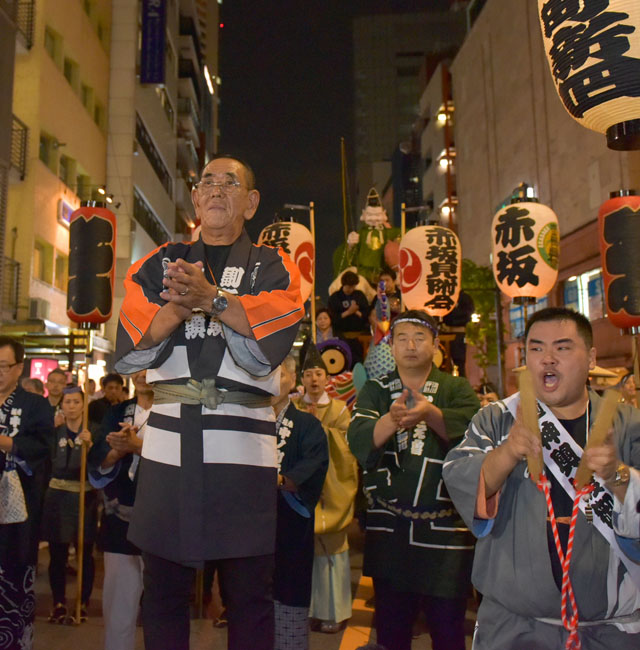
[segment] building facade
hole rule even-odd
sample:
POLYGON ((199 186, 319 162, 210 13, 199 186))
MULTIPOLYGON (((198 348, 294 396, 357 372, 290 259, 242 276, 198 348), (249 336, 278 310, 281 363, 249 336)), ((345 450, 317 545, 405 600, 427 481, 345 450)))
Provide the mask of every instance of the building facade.
MULTIPOLYGON (((492 216, 522 182, 528 184, 540 201, 554 210, 558 217, 561 237, 558 284, 549 295, 547 304, 576 306, 592 320, 599 365, 619 367, 631 363, 631 339, 621 335, 607 320, 604 308, 596 223, 598 208, 614 190, 640 187, 640 152, 616 152, 607 148, 604 135, 584 129, 568 115, 555 91, 543 46, 536 3, 525 0, 486 0, 451 67, 455 117, 456 173, 458 203, 457 212, 463 255, 479 264, 490 264, 492 216)), ((505 302, 509 345, 505 359, 507 385, 514 389, 515 380, 510 370, 522 361, 520 337, 524 320, 523 309, 505 302)))

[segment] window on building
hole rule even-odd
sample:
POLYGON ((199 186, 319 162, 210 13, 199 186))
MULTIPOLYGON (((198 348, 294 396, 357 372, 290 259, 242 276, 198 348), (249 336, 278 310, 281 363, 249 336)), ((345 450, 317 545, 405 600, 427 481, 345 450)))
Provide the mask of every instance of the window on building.
POLYGON ((67 156, 61 154, 59 161, 58 176, 66 185, 71 187, 73 185, 72 166, 72 160, 67 156))
POLYGON ((605 317, 604 290, 601 268, 597 268, 577 276, 573 276, 564 282, 564 306, 574 309, 578 311, 591 320, 605 317))
POLYGON ((68 256, 56 250, 55 252, 54 275, 54 286, 63 291, 67 291, 68 273, 68 256))
POLYGON ((44 43, 45 49, 49 55, 56 63, 57 59, 58 44, 59 38, 57 34, 49 27, 45 27, 45 34, 44 43))
POLYGON ((42 240, 36 239, 34 243, 34 250, 32 260, 32 274, 33 278, 51 284, 52 282, 52 272, 53 246, 42 240))
POLYGON ((77 174, 76 179, 76 193, 79 198, 83 201, 87 200, 91 200, 91 180, 89 176, 84 174, 77 174))
POLYGON ((55 138, 45 133, 41 133, 39 143, 39 158, 50 169, 55 172, 57 160, 56 158, 55 149, 53 145, 55 138))
POLYGON ((79 67, 77 63, 71 59, 65 56, 63 66, 63 73, 65 77, 73 89, 76 90, 78 89, 79 81, 79 67))
POLYGON ((83 105, 87 110, 91 112, 93 107, 93 89, 89 86, 83 83, 81 85, 81 100, 83 105))
POLYGON ((93 117, 94 121, 99 128, 102 129, 104 128, 104 121, 105 117, 104 112, 104 108, 100 102, 95 101, 93 113, 93 117))

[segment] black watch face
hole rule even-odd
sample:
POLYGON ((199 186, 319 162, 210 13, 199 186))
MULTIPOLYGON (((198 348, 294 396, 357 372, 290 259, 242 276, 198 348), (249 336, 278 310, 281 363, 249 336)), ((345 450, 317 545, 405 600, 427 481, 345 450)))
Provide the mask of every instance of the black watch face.
POLYGON ((223 295, 217 295, 213 300, 213 306, 216 313, 220 313, 226 309, 228 305, 227 298, 223 295))

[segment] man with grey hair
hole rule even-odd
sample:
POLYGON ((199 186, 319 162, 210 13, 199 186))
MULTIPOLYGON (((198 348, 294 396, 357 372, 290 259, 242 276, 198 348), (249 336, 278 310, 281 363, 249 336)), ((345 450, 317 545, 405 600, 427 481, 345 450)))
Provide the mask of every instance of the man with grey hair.
POLYGON ((319 420, 312 415, 299 411, 291 402, 289 395, 296 385, 296 360, 289 354, 281 365, 280 394, 274 398, 273 407, 276 415, 278 468, 278 514, 276 540, 274 593, 275 605, 275 650, 285 650, 308 647, 308 623, 314 550, 314 509, 320 497, 329 462, 327 439, 319 420))
POLYGON ((126 375, 148 367, 147 380, 154 388, 154 399, 143 444, 136 498, 129 529, 129 539, 143 551, 144 573, 143 620, 146 650, 180 650, 189 646, 189 597, 196 569, 215 559, 225 590, 230 648, 271 650, 273 644, 274 624, 272 589, 277 497, 276 431, 271 397, 279 393, 279 366, 291 347, 303 314, 298 270, 282 249, 252 245, 243 225, 254 216, 261 199, 248 164, 225 154, 209 161, 192 192, 192 200, 202 233, 196 242, 165 244, 131 266, 124 283, 126 292, 120 315, 115 368, 126 375))

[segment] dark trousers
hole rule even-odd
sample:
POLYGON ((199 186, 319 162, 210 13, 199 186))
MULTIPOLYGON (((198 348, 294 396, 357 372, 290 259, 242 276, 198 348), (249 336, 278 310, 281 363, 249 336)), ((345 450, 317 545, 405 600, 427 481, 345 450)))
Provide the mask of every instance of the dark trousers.
MULTIPOLYGON (((66 590, 66 569, 68 557, 69 544, 49 542, 50 563, 49 566, 49 580, 52 593, 54 606, 59 603, 66 604, 65 592, 66 590)), ((93 543, 83 544, 83 567, 81 597, 82 604, 88 604, 93 587, 95 570, 93 555, 93 543)))
POLYGON ((432 640, 433 650, 465 650, 464 623, 467 602, 465 598, 447 599, 410 592, 401 592, 394 589, 388 580, 374 578, 375 600, 375 615, 377 635, 377 643, 390 650, 411 650, 412 626, 420 609, 424 611, 432 640))
MULTIPOLYGON (((228 621, 228 650, 273 650, 274 638, 274 614, 272 594, 273 570, 273 555, 217 560, 216 564, 221 582, 225 585, 225 603, 228 621)), ((147 553, 143 553, 144 571, 143 577, 144 589, 142 604, 145 650, 189 650, 189 601, 196 570, 147 553)))

